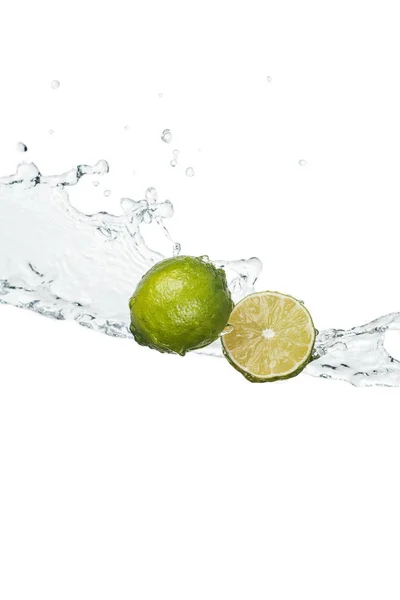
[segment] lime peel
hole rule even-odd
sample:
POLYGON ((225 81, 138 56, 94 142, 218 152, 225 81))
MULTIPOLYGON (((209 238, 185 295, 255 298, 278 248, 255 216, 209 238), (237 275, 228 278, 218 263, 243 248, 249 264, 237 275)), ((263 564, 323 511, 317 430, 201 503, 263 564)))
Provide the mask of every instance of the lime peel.
POLYGON ((189 351, 205 347, 217 339, 227 324, 234 305, 228 288, 225 271, 216 267, 202 257, 180 256, 163 260, 152 267, 142 278, 129 302, 131 317, 131 331, 138 343, 159 351, 184 355, 189 351))

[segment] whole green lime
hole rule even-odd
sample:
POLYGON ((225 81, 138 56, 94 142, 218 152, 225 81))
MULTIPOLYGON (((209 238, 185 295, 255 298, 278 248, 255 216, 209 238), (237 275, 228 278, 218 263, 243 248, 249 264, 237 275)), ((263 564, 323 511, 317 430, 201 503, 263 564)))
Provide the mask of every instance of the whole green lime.
POLYGON ((227 324, 234 305, 227 285, 225 272, 202 258, 187 256, 181 256, 163 260, 152 267, 142 278, 129 302, 131 318, 131 331, 138 343, 162 352, 175 353, 183 356, 188 351, 204 347, 216 340, 227 324))

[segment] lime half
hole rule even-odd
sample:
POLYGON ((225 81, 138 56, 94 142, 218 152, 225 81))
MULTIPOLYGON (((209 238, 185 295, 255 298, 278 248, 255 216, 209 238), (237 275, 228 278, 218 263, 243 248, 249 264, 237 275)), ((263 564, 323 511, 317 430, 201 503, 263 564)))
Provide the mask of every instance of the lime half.
POLYGON ((229 362, 249 380, 255 382, 265 382, 288 378, 300 373, 311 359, 316 334, 311 315, 301 302, 290 296, 276 292, 267 291, 249 295, 239 302, 233 310, 229 319, 229 323, 234 329, 222 337, 223 351, 229 362))

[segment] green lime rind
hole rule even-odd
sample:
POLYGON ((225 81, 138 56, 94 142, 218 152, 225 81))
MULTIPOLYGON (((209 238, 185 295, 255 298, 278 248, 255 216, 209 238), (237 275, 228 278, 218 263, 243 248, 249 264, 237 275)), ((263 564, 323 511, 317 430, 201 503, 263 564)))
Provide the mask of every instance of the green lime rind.
POLYGON ((183 356, 189 351, 202 348, 215 341, 225 327, 234 305, 227 284, 225 272, 201 258, 182 256, 164 260, 156 264, 143 276, 129 302, 131 317, 130 329, 137 343, 164 353, 175 353, 183 356))
POLYGON ((268 378, 257 378, 243 370, 238 367, 231 359, 225 350, 224 346, 222 344, 222 351, 224 356, 232 367, 244 376, 246 379, 252 383, 266 383, 271 382, 282 381, 293 378, 301 373, 308 364, 314 360, 312 356, 312 349, 309 356, 294 372, 286 375, 268 378))
MULTIPOLYGON (((224 356, 232 367, 241 374, 244 378, 252 383, 265 383, 288 380, 300 374, 310 362, 314 361, 313 352, 318 331, 315 327, 313 320, 310 313, 306 307, 302 304, 303 308, 309 316, 312 327, 314 331, 314 338, 313 343, 310 347, 309 353, 303 362, 292 372, 283 376, 277 376, 264 378, 256 377, 237 365, 232 359, 225 348, 224 341, 225 336, 221 336, 221 341, 222 351, 224 356)), ((236 306, 247 299, 252 296, 256 296, 260 292, 256 292, 247 296, 238 302, 236 306)), ((265 293, 271 293, 283 295, 281 292, 266 290, 265 293)), ((291 295, 283 294, 299 303, 300 301, 291 295)))

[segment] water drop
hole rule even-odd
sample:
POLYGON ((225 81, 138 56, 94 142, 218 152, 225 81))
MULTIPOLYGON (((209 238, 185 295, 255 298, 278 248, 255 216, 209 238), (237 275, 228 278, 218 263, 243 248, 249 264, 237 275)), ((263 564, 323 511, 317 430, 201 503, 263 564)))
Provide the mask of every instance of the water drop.
POLYGON ((19 152, 26 152, 28 150, 27 146, 23 143, 22 142, 18 142, 16 146, 16 150, 19 152))
POLYGON ((198 153, 201 153, 202 152, 202 148, 199 147, 198 149, 198 153))
POLYGON ((17 167, 17 172, 18 180, 33 181, 40 179, 40 173, 38 169, 34 163, 20 163, 17 167))
POLYGON ((129 125, 125 125, 127 126, 124 126, 124 130, 127 130, 125 131, 129 130, 129 125))
POLYGON ((299 160, 299 165, 301 166, 305 166, 307 165, 307 161, 303 159, 299 160))
POLYGON ((208 255, 201 255, 199 258, 204 262, 209 263, 210 261, 210 259, 208 255))
POLYGON ((55 90, 59 89, 60 85, 60 81, 56 80, 53 80, 50 85, 53 90, 55 90))
POLYGON ((103 159, 100 159, 94 166, 94 172, 102 175, 108 173, 109 171, 109 165, 107 161, 103 159))
POLYGON ((186 170, 186 176, 191 177, 195 176, 194 175, 194 171, 192 167, 188 167, 186 170))
POLYGON ((178 159, 179 155, 179 150, 175 149, 174 151, 173 149, 173 155, 176 160, 178 159))
POLYGON ((266 79, 269 84, 272 80, 273 79, 269 76, 268 75, 266 79))
POLYGON ((172 141, 172 135, 170 130, 168 129, 164 129, 161 135, 162 142, 169 143, 172 141))
POLYGON ((177 161, 174 159, 170 161, 170 165, 173 167, 175 167, 177 165, 177 161))
POLYGON ((107 189, 105 190, 104 191, 104 195, 105 197, 109 197, 111 194, 111 190, 107 189))
POLYGON ((221 337, 226 335, 230 333, 234 330, 234 326, 228 323, 221 333, 220 334, 221 337))
POLYGON ((163 97, 163 94, 162 93, 158 93, 158 97, 161 98, 163 97))
POLYGON ((128 198, 122 198, 120 201, 120 205, 124 213, 129 213, 133 210, 135 206, 135 203, 132 199, 128 198))
POLYGON ((181 250, 181 245, 178 243, 174 243, 173 248, 173 256, 175 257, 179 255, 181 250))
POLYGON ((150 203, 152 203, 156 202, 157 198, 157 192, 155 188, 154 187, 150 187, 146 189, 145 196, 146 200, 150 203))
POLYGON ((54 132, 54 130, 53 129, 49 129, 49 134, 53 134, 54 132))
POLYGON ((92 181, 92 185, 96 187, 98 186, 100 182, 96 180, 94 181, 92 181))
POLYGON ((143 220, 145 224, 150 224, 152 221, 152 215, 149 211, 145 211, 143 215, 143 220))

